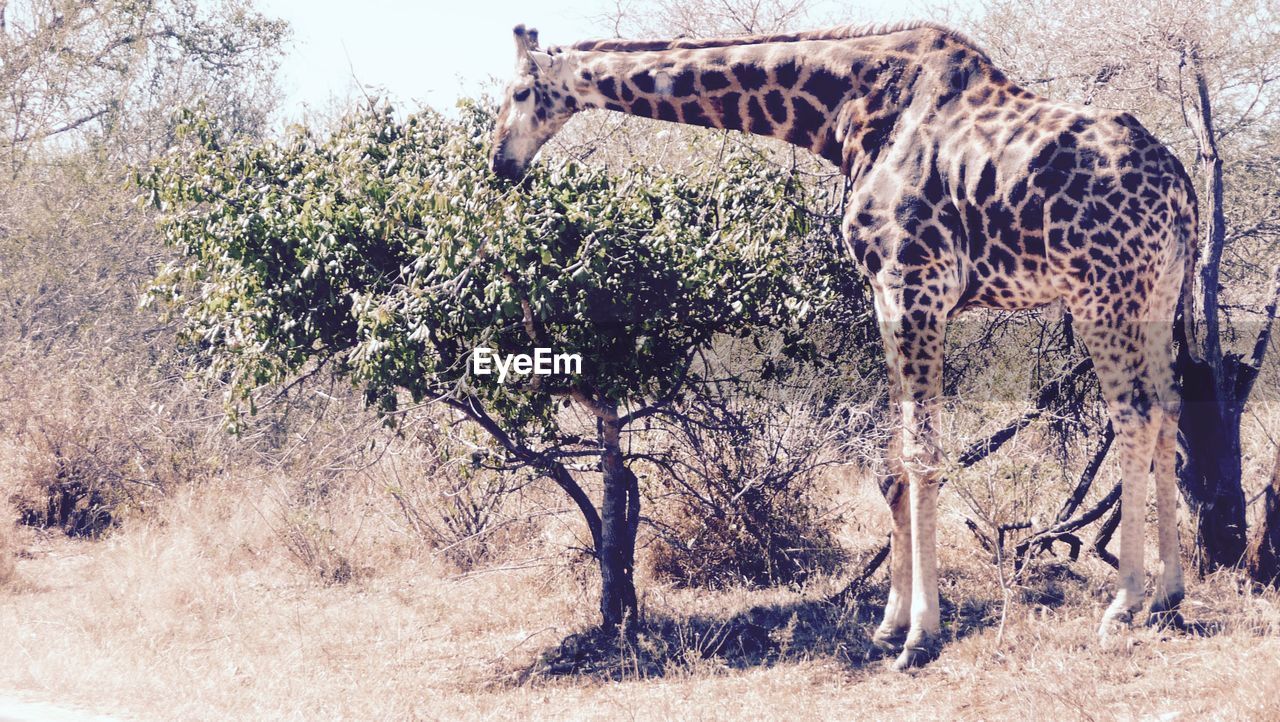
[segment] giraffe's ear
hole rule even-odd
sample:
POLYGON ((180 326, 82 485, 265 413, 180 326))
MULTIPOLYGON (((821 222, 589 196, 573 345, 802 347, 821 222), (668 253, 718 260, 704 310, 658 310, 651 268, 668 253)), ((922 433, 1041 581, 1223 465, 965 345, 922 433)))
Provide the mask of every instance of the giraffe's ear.
POLYGON ((521 23, 513 28, 513 34, 517 51, 516 64, 518 70, 533 71, 539 70, 532 56, 537 50, 538 42, 538 31, 534 29, 528 29, 521 23))

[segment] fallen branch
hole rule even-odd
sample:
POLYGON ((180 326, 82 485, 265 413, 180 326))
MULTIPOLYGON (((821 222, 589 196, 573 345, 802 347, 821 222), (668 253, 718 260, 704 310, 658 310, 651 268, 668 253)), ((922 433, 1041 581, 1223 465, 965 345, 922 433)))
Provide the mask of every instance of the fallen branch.
MULTIPOLYGON (((1082 545, 1081 540, 1073 532, 1095 521, 1119 499, 1119 484, 1115 487, 1096 505, 1077 518, 1071 518, 1089 492, 1114 440, 1114 429, 1108 424, 1101 444, 1083 471, 1078 482, 1058 513, 1054 524, 1020 542, 1015 549, 1015 571, 1021 568, 1033 547, 1037 547, 1042 551, 1050 551, 1055 542, 1065 542, 1070 548, 1069 555, 1072 560, 1077 559, 1082 545)), ((1002 553, 1007 532, 1029 529, 1034 525, 1030 521, 1002 524, 997 529, 997 537, 994 541, 973 520, 965 518, 965 523, 984 549, 997 557, 1002 553)))
POLYGON ((830 604, 844 605, 851 597, 855 597, 865 586, 870 579, 888 557, 890 549, 890 543, 886 540, 872 555, 859 575, 840 591, 828 599, 830 604))
POLYGON ((998 431, 972 445, 958 458, 960 468, 968 468, 991 455, 1033 421, 1041 417, 1058 399, 1067 383, 1093 368, 1092 358, 1085 358, 1064 374, 1040 389, 1033 407, 998 431))
POLYGON ((1108 423, 1102 442, 1083 471, 1075 488, 1058 513, 1054 524, 1021 541, 1015 549, 1015 570, 1020 569, 1032 551, 1050 552, 1054 543, 1061 541, 1067 543, 1070 548, 1069 556, 1073 561, 1077 559, 1082 545, 1080 539, 1073 533, 1098 519, 1118 501, 1121 487, 1118 483, 1093 507, 1076 518, 1071 516, 1079 507, 1088 493, 1111 447, 1115 437, 1113 427, 1108 423))
POLYGON ((1059 523, 1067 521, 1083 501, 1091 487, 1093 482, 1103 463, 1115 438, 1114 428, 1109 422, 1104 432, 1102 443, 1082 473, 1077 485, 1072 494, 1063 505, 1056 518, 1059 523))
POLYGON ((1117 557, 1109 552, 1107 546, 1119 525, 1121 514, 1121 504, 1117 503, 1109 516, 1099 529, 1092 545, 1094 553, 1105 562, 1118 570, 1119 564, 1117 557))
POLYGON ((1078 538, 1072 533, 1097 520, 1120 501, 1121 484, 1117 483, 1106 496, 1090 509, 1077 518, 1058 523, 1020 542, 1015 549, 1015 568, 1021 567, 1034 546, 1038 546, 1041 550, 1048 551, 1054 542, 1070 537, 1075 542, 1067 541, 1073 549, 1071 556, 1072 560, 1078 558, 1080 544, 1078 538))

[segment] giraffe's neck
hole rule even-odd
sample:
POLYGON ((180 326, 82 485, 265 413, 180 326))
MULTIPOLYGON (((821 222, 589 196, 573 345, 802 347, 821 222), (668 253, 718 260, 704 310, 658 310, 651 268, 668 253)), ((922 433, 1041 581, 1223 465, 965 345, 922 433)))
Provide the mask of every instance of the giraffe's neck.
POLYGON ((578 103, 585 107, 600 107, 633 115, 699 126, 737 130, 777 138, 812 151, 839 164, 840 150, 833 131, 843 102, 867 91, 867 74, 873 66, 872 58, 848 50, 838 53, 814 43, 779 44, 637 52, 575 51, 570 88, 575 89, 578 103))

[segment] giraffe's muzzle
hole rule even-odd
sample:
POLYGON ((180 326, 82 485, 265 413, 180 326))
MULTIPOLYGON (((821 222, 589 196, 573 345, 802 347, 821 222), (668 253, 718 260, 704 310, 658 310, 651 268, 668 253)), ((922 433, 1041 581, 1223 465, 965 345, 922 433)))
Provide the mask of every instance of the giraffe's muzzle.
POLYGON ((491 158, 490 165, 491 170, 498 176, 507 180, 514 181, 520 180, 524 174, 524 167, 519 163, 511 159, 496 154, 491 158))

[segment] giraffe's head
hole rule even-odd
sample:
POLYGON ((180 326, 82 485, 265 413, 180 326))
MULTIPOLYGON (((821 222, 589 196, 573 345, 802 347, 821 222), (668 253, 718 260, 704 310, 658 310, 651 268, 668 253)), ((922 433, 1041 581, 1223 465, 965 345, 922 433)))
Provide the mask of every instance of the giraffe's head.
POLYGON ((492 145, 490 167, 497 174, 510 179, 520 178, 537 152, 581 106, 571 90, 567 56, 563 54, 553 55, 538 49, 537 30, 518 25, 513 30, 517 52, 515 77, 507 87, 497 119, 492 145))

